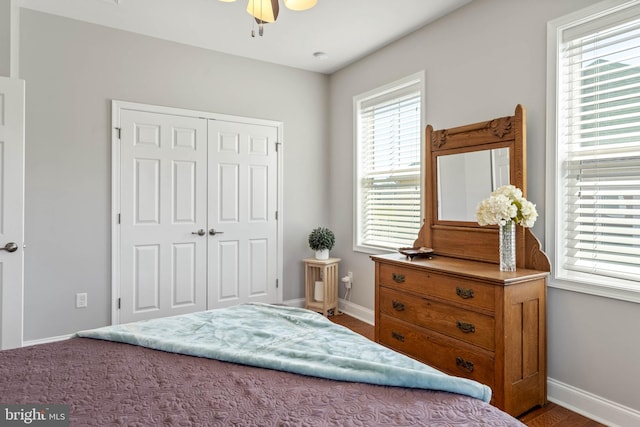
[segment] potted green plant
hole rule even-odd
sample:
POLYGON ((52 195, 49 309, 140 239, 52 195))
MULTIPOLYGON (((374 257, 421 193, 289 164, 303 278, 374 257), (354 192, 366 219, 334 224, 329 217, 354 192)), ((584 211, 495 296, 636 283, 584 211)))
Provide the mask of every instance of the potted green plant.
POLYGON ((315 257, 318 259, 325 260, 329 258, 329 251, 334 247, 335 241, 335 236, 333 232, 329 229, 324 227, 316 227, 310 234, 308 239, 309 245, 312 250, 316 251, 315 257))

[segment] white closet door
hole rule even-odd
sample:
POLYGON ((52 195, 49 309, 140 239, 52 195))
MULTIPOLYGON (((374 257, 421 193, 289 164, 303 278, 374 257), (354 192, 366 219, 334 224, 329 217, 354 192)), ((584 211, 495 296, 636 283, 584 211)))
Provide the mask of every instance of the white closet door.
POLYGON ((271 126, 210 120, 208 128, 209 166, 208 195, 209 241, 208 308, 215 308, 248 302, 258 302, 277 303, 277 240, 278 234, 276 214, 277 208, 277 170, 278 164, 276 148, 278 128, 271 126))
POLYGON ((206 309, 207 263, 207 189, 207 153, 206 120, 197 118, 122 109, 121 114, 121 160, 120 289, 120 323, 197 311, 206 309))
POLYGON ((0 310, 0 350, 22 346, 23 332, 23 254, 24 228, 24 117, 25 81, 0 77, 0 249, 0 310))

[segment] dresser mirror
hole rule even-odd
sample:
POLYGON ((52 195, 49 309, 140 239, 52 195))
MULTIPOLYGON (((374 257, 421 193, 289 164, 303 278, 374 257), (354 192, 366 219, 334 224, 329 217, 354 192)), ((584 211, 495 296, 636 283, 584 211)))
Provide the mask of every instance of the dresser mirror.
MULTIPOLYGON (((524 107, 517 105, 514 115, 454 128, 435 130, 431 125, 427 126, 425 157, 427 168, 425 180, 425 213, 424 224, 413 246, 433 248, 435 254, 498 263, 498 230, 496 226, 480 227, 476 220, 475 211, 478 203, 489 196, 492 190, 509 182, 521 189, 526 198, 526 163, 525 159, 526 145, 526 124, 524 107)), ((516 227, 516 266, 524 267, 524 228, 516 227)))
POLYGON ((502 186, 510 183, 510 166, 509 151, 507 147, 464 152, 462 153, 441 155, 437 157, 437 186, 438 205, 437 216, 438 220, 476 222, 476 209, 480 202, 486 198, 489 193, 502 186))

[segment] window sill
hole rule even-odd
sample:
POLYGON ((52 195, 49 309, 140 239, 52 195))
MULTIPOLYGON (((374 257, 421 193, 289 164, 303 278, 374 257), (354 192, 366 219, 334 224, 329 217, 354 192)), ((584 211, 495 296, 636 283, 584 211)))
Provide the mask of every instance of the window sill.
POLYGON ((568 280, 556 277, 549 280, 548 287, 582 293, 602 297, 634 303, 640 303, 640 288, 633 288, 620 283, 616 283, 616 279, 612 279, 610 283, 601 283, 601 284, 585 282, 580 282, 573 280, 568 280))
POLYGON ((389 248, 369 246, 357 245, 353 245, 353 251, 367 254, 372 255, 379 255, 391 253, 396 252, 398 248, 389 248))

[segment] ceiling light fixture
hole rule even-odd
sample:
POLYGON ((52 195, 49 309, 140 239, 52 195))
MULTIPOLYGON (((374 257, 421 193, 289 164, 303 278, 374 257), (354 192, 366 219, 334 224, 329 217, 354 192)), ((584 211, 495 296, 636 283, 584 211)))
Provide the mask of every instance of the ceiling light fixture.
MULTIPOLYGON (((275 22, 278 16, 279 10, 279 0, 248 0, 246 11, 254 18, 259 27, 259 35, 262 36, 264 31, 264 24, 275 22)), ((315 6, 318 0, 283 0, 286 8, 295 11, 300 11, 307 10, 315 6)), ((250 36, 255 37, 255 31, 253 28, 250 36)), ((223 2, 233 2, 236 0, 219 0, 223 2)))
POLYGON ((296 11, 303 11, 311 8, 315 6, 318 0, 284 0, 284 4, 288 9, 296 11))

